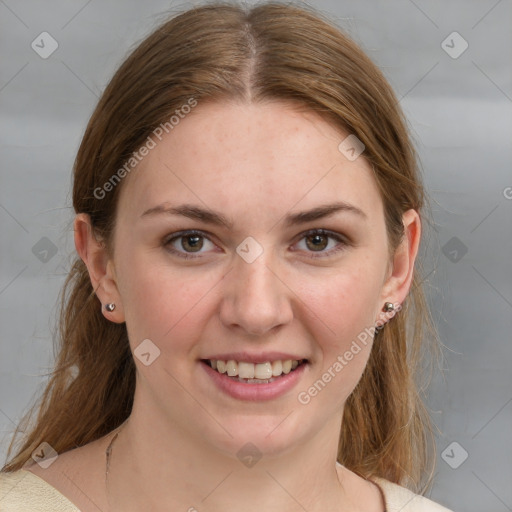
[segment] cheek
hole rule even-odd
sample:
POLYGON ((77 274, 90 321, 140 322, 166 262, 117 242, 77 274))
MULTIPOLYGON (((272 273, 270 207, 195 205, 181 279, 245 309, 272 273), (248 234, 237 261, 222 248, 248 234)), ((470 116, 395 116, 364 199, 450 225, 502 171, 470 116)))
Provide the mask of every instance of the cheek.
POLYGON ((127 328, 131 344, 135 346, 144 339, 149 338, 161 349, 172 340, 173 350, 180 350, 180 340, 188 344, 197 337, 201 327, 200 317, 203 300, 219 281, 210 275, 203 275, 200 279, 191 272, 189 276, 182 270, 174 270, 168 265, 153 261, 148 255, 141 254, 124 259, 120 264, 119 280, 127 328))
POLYGON ((341 347, 366 328, 374 325, 376 303, 380 290, 380 279, 370 265, 347 265, 346 268, 341 268, 321 279, 311 277, 312 281, 302 278, 302 284, 300 290, 300 296, 303 301, 312 311, 323 326, 318 332, 322 333, 325 347, 341 347))
POLYGON ((357 384, 366 366, 371 351, 375 320, 375 310, 380 290, 381 280, 377 265, 359 257, 357 262, 347 260, 347 264, 328 277, 313 282, 302 280, 301 298, 306 306, 313 312, 310 328, 316 347, 316 360, 320 363, 315 376, 325 383, 332 382, 329 386, 330 391, 324 395, 325 399, 339 405, 344 402, 357 384), (328 399, 332 392, 336 398, 328 399))
POLYGON ((315 358, 318 365, 312 376, 309 389, 304 389, 298 400, 311 400, 318 395, 317 406, 333 413, 341 408, 360 380, 371 352, 376 298, 379 291, 378 279, 363 267, 350 267, 350 271, 340 272, 322 281, 323 286, 304 283, 301 298, 306 306, 314 313, 312 322, 309 327, 315 341, 316 350, 315 358))

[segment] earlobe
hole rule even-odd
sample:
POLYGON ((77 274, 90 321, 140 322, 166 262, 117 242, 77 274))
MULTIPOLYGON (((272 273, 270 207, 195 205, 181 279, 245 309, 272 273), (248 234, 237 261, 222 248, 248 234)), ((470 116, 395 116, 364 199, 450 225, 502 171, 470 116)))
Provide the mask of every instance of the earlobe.
POLYGON ((74 236, 75 246, 78 254, 87 267, 92 286, 97 296, 101 303, 102 312, 106 318, 113 322, 120 323, 124 322, 124 317, 121 298, 118 289, 113 264, 104 243, 99 239, 95 235, 89 215, 81 213, 76 216, 74 223, 74 236), (106 304, 115 304, 114 308, 106 308, 106 304))

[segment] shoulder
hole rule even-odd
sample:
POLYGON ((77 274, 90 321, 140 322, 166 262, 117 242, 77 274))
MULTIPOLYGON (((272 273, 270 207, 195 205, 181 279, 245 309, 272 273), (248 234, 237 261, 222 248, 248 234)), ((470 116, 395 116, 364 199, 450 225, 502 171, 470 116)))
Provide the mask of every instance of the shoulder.
POLYGON ((29 471, 23 469, 9 473, 0 473, 0 510, 3 512, 80 512, 78 508, 52 486, 42 479, 29 471))
POLYGON ((436 503, 425 497, 416 494, 406 488, 382 478, 375 477, 371 480, 380 487, 383 493, 386 506, 386 512, 453 512, 437 503, 436 503))

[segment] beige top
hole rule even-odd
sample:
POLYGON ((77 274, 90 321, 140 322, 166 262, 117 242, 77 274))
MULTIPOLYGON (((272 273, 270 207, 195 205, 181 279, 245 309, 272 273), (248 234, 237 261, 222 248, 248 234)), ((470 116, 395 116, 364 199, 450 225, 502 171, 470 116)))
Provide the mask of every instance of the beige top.
MULTIPOLYGON (((76 506, 46 481, 29 471, 23 469, 10 473, 0 473, 0 512, 81 512, 76 506)), ((383 493, 387 512, 451 512, 450 510, 426 498, 416 494, 405 488, 387 480, 375 477, 372 481, 378 485, 383 493)))

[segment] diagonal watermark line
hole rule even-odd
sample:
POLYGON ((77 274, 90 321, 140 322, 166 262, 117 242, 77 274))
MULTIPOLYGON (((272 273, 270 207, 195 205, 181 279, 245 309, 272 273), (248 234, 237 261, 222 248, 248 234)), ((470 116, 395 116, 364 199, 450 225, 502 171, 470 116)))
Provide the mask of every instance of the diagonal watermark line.
POLYGON ((29 472, 27 470, 26 472, 16 484, 12 486, 12 487, 7 493, 2 496, 0 496, 0 502, 4 500, 19 484, 21 484, 24 479, 28 476, 29 472))
POLYGON ((95 97, 99 98, 98 94, 91 89, 72 69, 62 60, 61 59, 62 64, 82 83, 95 97))
POLYGON ((227 478, 234 472, 232 471, 231 471, 219 482, 209 494, 204 497, 201 501, 204 502, 217 488, 224 483, 227 478))
POLYGON ((0 413, 2 413, 16 428, 17 424, 17 423, 12 420, 2 409, 0 409, 0 413))
POLYGON ((434 267, 430 272, 423 277, 421 279, 414 287, 413 289, 417 287, 422 285, 428 278, 429 276, 437 270, 437 267, 434 267))
POLYGON ((288 417, 294 412, 293 410, 289 412, 282 421, 279 422, 277 426, 268 433, 265 437, 267 437, 271 435, 288 417))
POLYGON ((88 501, 90 501, 95 507, 97 509, 101 512, 104 512, 79 486, 75 483, 73 479, 68 476, 64 471, 60 471, 68 480, 68 481, 76 487, 82 494, 82 495, 86 497, 88 501))
POLYGON ((234 437, 209 411, 202 405, 200 401, 191 394, 176 378, 165 368, 164 367, 164 371, 183 389, 201 408, 220 426, 232 439, 234 437))
POLYGON ((307 306, 293 290, 267 265, 265 265, 268 270, 273 273, 273 275, 291 291, 297 298, 319 321, 335 336, 336 336, 336 332, 329 327, 312 309, 307 306))
POLYGON ((416 499, 416 496, 412 496, 405 504, 403 504, 398 511, 399 512, 400 512, 406 508, 409 504, 410 503, 415 499, 416 499))
POLYGON ((1 208, 18 224, 28 235, 29 233, 29 232, 8 210, 4 206, 0 204, 0 208, 1 208))
POLYGON ((209 208, 205 201, 197 195, 197 193, 192 190, 172 169, 164 162, 163 161, 163 165, 181 182, 198 200, 207 208, 209 208))
POLYGON ((282 485, 269 471, 265 470, 268 475, 292 498, 304 511, 308 512, 306 508, 282 485))
MULTIPOLYGON (((168 370, 164 368, 164 370, 170 377, 174 379, 177 384, 204 410, 232 439, 233 436, 213 415, 192 395, 168 370)), ((195 308, 198 303, 204 299, 224 278, 232 269, 232 267, 226 274, 205 293, 185 314, 164 334, 164 337, 186 316, 195 308)))
POLYGON ((425 17, 437 28, 439 29, 439 26, 435 23, 433 19, 424 12, 413 0, 409 0, 425 17))
POLYGON ((477 479, 497 498, 507 509, 507 510, 512 511, 512 510, 495 492, 478 476, 472 469, 472 472, 477 479))
POLYGON ((424 80, 428 74, 430 74, 433 69, 439 64, 439 61, 431 67, 412 87, 398 100, 398 103, 402 101, 406 96, 424 80))
POLYGON ((472 233, 488 218, 499 206, 499 204, 498 204, 482 219, 480 223, 475 226, 470 232, 471 233, 472 233))
POLYGON ((498 0, 480 19, 470 28, 474 29, 486 16, 500 3, 501 3, 502 0, 498 0))
POLYGON ((430 219, 426 218, 425 217, 424 221, 426 225, 427 225, 438 234, 440 234, 439 232, 439 228, 435 221, 431 221, 430 219))
POLYGON ((29 28, 29 27, 13 10, 3 1, 5 0, 0 0, 0 4, 1 3, 18 19, 28 30, 29 28))
POLYGON ((474 439, 495 417, 499 415, 504 408, 511 402, 512 402, 512 398, 511 398, 483 425, 472 437, 472 439, 474 439))
POLYGON ((0 290, 0 295, 19 277, 28 267, 29 266, 25 266, 9 283, 0 290))
POLYGON ((473 65, 493 84, 508 100, 512 102, 512 98, 504 91, 500 88, 498 84, 491 79, 476 63, 472 60, 473 65))
POLYGON ((61 31, 63 29, 82 12, 92 0, 88 0, 86 4, 74 15, 61 27, 61 31))
POLYGON ((22 72, 29 63, 30 62, 27 62, 19 69, 11 79, 0 88, 0 92, 13 80, 22 72))
POLYGON ((190 313, 206 296, 207 295, 224 279, 227 274, 233 270, 233 268, 231 268, 223 275, 221 279, 210 288, 183 316, 170 327, 168 331, 163 335, 164 337, 168 335, 170 331, 190 313))
POLYGON ((310 189, 306 191, 303 195, 293 206, 283 213, 283 214, 274 224, 267 232, 268 233, 273 230, 275 226, 284 218, 286 214, 290 211, 299 203, 304 199, 304 197, 310 193, 312 189, 316 187, 330 172, 337 164, 335 164, 321 177, 320 177, 316 183, 310 187, 310 189))
POLYGON ((473 264, 472 267, 483 280, 510 306, 512 307, 512 303, 504 296, 502 295, 500 291, 487 280, 478 270, 473 264))

